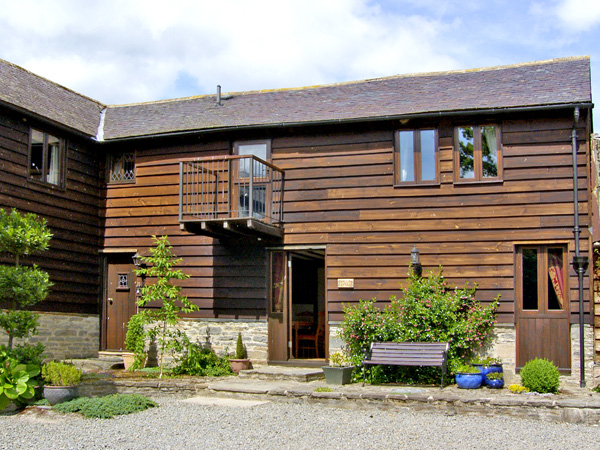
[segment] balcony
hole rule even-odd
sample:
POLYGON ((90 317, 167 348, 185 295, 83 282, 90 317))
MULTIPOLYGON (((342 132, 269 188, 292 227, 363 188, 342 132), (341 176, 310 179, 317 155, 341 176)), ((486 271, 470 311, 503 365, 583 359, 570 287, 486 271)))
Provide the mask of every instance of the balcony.
POLYGON ((181 228, 187 231, 219 238, 246 236, 270 240, 281 240, 283 236, 283 200, 284 172, 276 167, 255 156, 227 156, 182 160, 180 164, 179 207, 179 220, 181 228))

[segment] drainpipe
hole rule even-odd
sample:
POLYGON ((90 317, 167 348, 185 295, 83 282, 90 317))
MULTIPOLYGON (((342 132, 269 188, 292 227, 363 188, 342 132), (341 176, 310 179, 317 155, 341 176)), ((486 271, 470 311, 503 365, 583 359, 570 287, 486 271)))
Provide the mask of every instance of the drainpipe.
POLYGON ((573 169, 574 213, 574 226, 575 254, 572 264, 578 276, 579 308, 580 353, 580 387, 584 389, 586 385, 585 376, 584 332, 584 312, 583 289, 583 277, 588 265, 588 258, 580 256, 579 239, 581 230, 579 226, 578 203, 577 142, 577 127, 580 115, 579 109, 577 106, 574 110, 574 125, 572 131, 572 147, 573 169))

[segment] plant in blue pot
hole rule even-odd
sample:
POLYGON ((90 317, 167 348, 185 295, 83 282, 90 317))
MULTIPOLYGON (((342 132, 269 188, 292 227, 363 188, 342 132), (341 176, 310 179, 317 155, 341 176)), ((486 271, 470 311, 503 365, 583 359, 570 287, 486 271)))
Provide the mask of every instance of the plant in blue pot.
POLYGON ((499 358, 489 357, 480 357, 475 359, 471 363, 471 365, 477 368, 480 372, 482 376, 482 384, 485 386, 489 386, 488 380, 489 380, 488 375, 492 373, 498 373, 503 374, 503 369, 501 360, 499 358))
POLYGON ((492 372, 487 375, 487 387, 489 388, 496 389, 500 389, 504 387, 504 382, 503 373, 501 372, 492 372))
POLYGON ((462 389, 476 389, 481 387, 482 381, 482 376, 478 368, 473 366, 464 364, 457 367, 457 370, 455 378, 457 386, 462 389))

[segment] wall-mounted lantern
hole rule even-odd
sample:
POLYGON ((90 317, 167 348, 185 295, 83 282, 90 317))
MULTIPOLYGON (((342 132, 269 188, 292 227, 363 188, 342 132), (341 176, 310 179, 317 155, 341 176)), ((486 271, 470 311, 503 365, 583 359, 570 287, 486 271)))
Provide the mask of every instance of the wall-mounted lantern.
MULTIPOLYGON (((136 252, 132 257, 132 259, 134 266, 138 269, 147 269, 147 265, 143 262, 142 263, 142 258, 140 254, 136 252)), ((141 280, 141 284, 136 290, 136 295, 140 296, 140 289, 144 287, 145 285, 146 274, 145 273, 140 275, 141 280)))
POLYGON ((420 254, 415 243, 413 250, 411 251, 410 264, 411 267, 415 275, 420 277, 422 274, 422 267, 420 261, 420 254))

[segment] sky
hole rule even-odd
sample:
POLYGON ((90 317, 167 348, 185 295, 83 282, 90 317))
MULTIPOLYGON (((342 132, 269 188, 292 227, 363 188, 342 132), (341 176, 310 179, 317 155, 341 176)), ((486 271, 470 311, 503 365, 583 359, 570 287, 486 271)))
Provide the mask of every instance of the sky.
MULTIPOLYGON (((123 104, 215 93, 219 83, 224 93, 316 85, 402 74, 478 68, 572 56, 590 55, 592 67, 592 95, 600 95, 600 0, 209 0, 0 0, 0 57, 105 104, 123 104)), ((600 132, 600 113, 596 112, 594 131, 600 132)))

